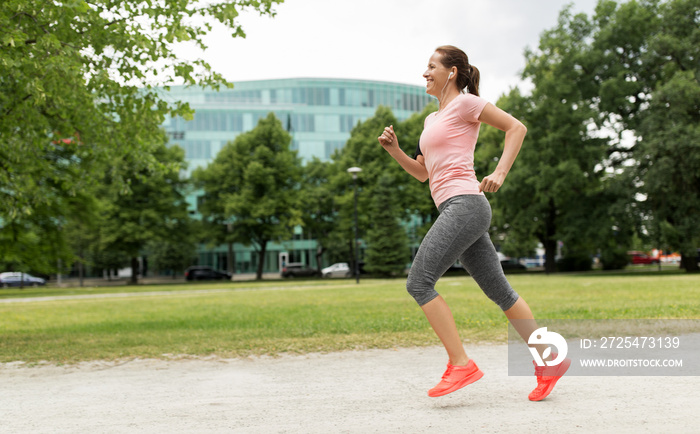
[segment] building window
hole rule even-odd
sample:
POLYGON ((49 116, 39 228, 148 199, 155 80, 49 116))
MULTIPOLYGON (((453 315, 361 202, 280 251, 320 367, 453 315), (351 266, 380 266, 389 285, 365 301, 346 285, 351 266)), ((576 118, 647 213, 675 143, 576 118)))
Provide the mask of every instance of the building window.
POLYGON ((354 116, 350 115, 340 115, 340 131, 343 132, 350 132, 355 125, 356 124, 354 116))
POLYGON ((228 121, 228 130, 230 131, 243 132, 243 115, 240 113, 230 113, 227 115, 228 121))
POLYGON ((254 103, 258 104, 262 103, 262 90, 249 90, 245 91, 237 90, 231 91, 215 92, 205 93, 205 102, 210 103, 254 103))
POLYGON ((357 107, 369 107, 369 93, 367 90, 355 89, 348 89, 345 93, 345 98, 346 106, 357 107))
POLYGON ((292 123, 292 114, 289 112, 273 112, 276 117, 281 123, 283 127, 286 131, 291 133, 294 131, 292 123))
POLYGON ((325 144, 325 150, 324 148, 325 154, 324 156, 326 160, 329 160, 335 151, 342 148, 345 144, 345 142, 343 141, 325 141, 324 146, 325 144))
POLYGON ((341 132, 340 120, 341 116, 339 115, 323 115, 319 114, 315 116, 315 120, 314 131, 318 133, 336 133, 341 132))
POLYGON ((211 159, 211 143, 208 141, 183 140, 180 145, 184 150, 186 159, 211 159))
POLYGON ((293 131, 298 132, 311 132, 315 131, 314 115, 310 114, 292 114, 292 127, 293 131))

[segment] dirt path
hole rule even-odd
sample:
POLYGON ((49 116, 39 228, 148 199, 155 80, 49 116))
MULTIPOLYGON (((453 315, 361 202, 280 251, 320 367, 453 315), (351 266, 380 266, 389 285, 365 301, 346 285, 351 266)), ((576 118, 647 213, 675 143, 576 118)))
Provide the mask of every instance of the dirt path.
POLYGON ((161 360, 138 360, 121 363, 95 362, 66 367, 48 366, 26 367, 21 364, 0 364, 0 433, 128 433, 132 432, 157 433, 424 433, 503 432, 507 433, 624 432, 697 432, 696 412, 700 405, 700 377, 564 377, 545 401, 534 403, 526 399, 535 384, 533 377, 508 377, 506 363, 507 349, 505 345, 481 345, 471 347, 470 353, 485 373, 484 378, 462 390, 441 398, 429 398, 426 393, 440 378, 446 361, 443 350, 437 347, 390 350, 375 350, 274 358, 161 360))

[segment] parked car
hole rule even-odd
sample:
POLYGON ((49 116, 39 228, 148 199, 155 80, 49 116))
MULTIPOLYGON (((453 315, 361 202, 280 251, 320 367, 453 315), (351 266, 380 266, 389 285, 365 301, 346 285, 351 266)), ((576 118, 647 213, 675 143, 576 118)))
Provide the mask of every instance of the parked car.
POLYGON ((630 258, 630 263, 635 264, 652 264, 659 263, 660 259, 656 257, 652 257, 645 253, 636 251, 631 251, 627 253, 630 258))
POLYGON ((500 262, 502 267, 504 271, 507 270, 525 270, 527 267, 519 262, 517 259, 512 258, 508 258, 506 259, 501 259, 500 262))
POLYGON ((322 275, 324 278, 337 277, 350 277, 354 274, 347 263, 337 263, 323 269, 322 270, 322 275))
POLYGON ((284 267, 282 268, 281 275, 283 278, 304 277, 312 277, 319 276, 320 273, 315 269, 305 265, 301 263, 289 263, 284 267))
MULTIPOLYGON (((500 252, 497 252, 498 257, 503 270, 505 271, 518 270, 525 270, 528 268, 518 260, 514 258, 511 258, 506 256, 500 252)), ((451 265, 446 272, 447 273, 455 274, 456 273, 462 273, 467 272, 458 260, 453 264, 451 265)))
MULTIPOLYGON (((446 273, 456 274, 454 273, 465 273, 466 271, 459 261, 460 260, 456 260, 448 269, 446 273)), ((410 266, 409 269, 410 271, 410 266)))
POLYGON ((14 272, 4 272, 0 274, 0 287, 6 288, 15 286, 17 287, 21 286, 30 287, 28 286, 34 287, 43 286, 46 284, 46 280, 42 278, 36 277, 26 273, 14 272))
POLYGON ((192 266, 187 268, 185 272, 185 276, 186 280, 225 280, 231 280, 233 276, 232 273, 226 272, 228 271, 217 270, 212 267, 208 266, 192 266))

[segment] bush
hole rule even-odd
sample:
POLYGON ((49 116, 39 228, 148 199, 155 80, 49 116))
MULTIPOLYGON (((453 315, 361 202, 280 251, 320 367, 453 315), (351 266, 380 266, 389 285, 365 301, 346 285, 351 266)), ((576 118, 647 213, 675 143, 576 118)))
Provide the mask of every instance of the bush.
POLYGON ((602 251, 600 260, 603 266, 603 270, 617 270, 624 269, 628 263, 629 259, 627 255, 626 250, 621 248, 610 248, 602 251))
POLYGON ((571 253, 556 262, 557 270, 562 272, 573 271, 590 271, 592 268, 592 261, 590 255, 586 253, 571 253))

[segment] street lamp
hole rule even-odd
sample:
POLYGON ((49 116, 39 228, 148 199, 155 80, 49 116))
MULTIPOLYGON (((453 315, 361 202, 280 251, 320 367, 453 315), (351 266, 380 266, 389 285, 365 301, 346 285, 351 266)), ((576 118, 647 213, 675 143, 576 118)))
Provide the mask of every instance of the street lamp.
POLYGON ((354 215, 355 247, 354 245, 355 253, 355 269, 356 283, 359 284, 359 259, 358 236, 358 228, 357 205, 357 178, 358 174, 363 170, 358 167, 351 167, 346 171, 351 174, 353 179, 354 187, 354 215))

